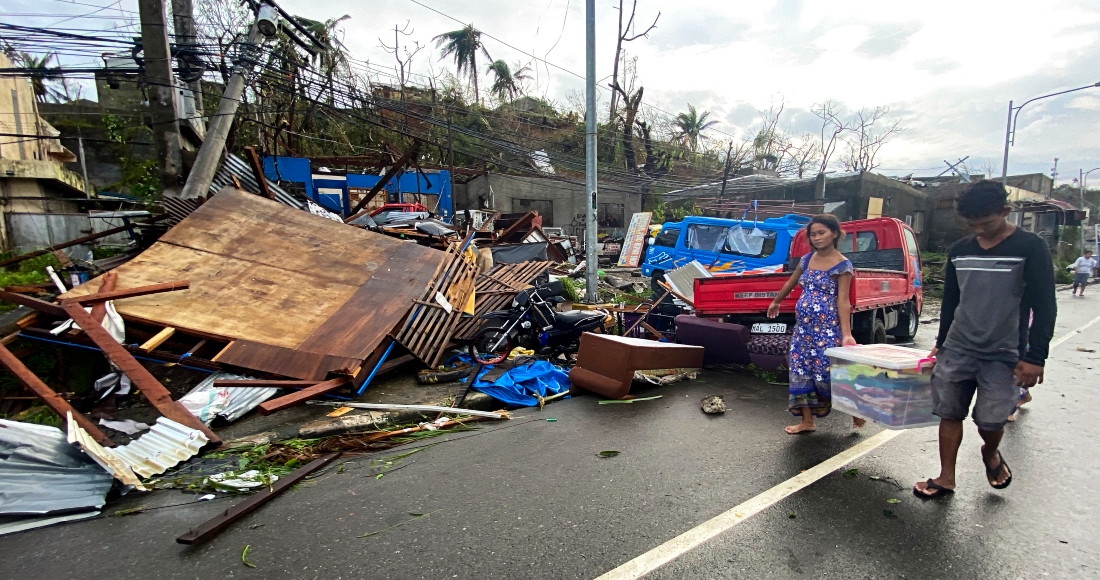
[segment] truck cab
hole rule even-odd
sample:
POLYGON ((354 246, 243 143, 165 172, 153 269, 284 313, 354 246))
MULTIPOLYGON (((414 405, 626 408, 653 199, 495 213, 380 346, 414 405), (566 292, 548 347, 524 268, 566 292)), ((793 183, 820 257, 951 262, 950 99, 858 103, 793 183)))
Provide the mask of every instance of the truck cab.
POLYGON ((699 216, 689 216, 678 222, 666 222, 648 244, 641 268, 643 275, 659 281, 665 272, 681 267, 696 260, 714 274, 731 273, 764 273, 781 271, 787 263, 792 242, 797 234, 809 221, 808 217, 789 214, 782 217, 760 220, 719 218, 699 216))

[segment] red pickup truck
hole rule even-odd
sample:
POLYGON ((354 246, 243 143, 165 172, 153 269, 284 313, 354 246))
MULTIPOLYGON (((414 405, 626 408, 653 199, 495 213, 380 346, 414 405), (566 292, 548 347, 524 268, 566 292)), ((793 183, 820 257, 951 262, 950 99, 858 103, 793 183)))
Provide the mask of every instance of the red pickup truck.
MULTIPOLYGON (((845 234, 838 249, 856 266, 850 290, 853 335, 860 344, 885 343, 889 334, 899 341, 909 341, 916 333, 923 304, 919 249, 913 231, 902 221, 892 218, 873 218, 842 223, 845 234)), ((755 352, 752 342, 769 343, 769 353, 776 354, 783 348, 777 342, 789 341, 789 334, 793 331, 795 305, 800 295, 798 286, 781 304, 780 315, 775 319, 766 318, 767 309, 802 256, 811 251, 804 229, 793 240, 790 252, 791 260, 784 273, 752 275, 722 275, 695 280, 694 305, 698 317, 720 318, 725 322, 743 325, 749 329, 748 352, 755 352)))

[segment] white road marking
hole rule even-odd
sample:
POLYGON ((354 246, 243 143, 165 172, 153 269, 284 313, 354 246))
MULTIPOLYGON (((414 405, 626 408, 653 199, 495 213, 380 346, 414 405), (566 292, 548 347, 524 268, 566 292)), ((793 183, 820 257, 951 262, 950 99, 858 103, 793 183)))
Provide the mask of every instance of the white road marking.
POLYGON ((596 580, 623 580, 640 578, 748 519, 758 513, 879 447, 903 432, 884 430, 860 443, 750 499, 600 576, 596 580))
MULTIPOLYGON (((632 580, 640 578, 730 529, 787 497, 805 488, 847 464, 865 455, 901 434, 902 431, 884 430, 860 443, 740 504, 600 576, 595 580, 632 580)), ((1053 341, 1049 346, 1050 351, 1099 322, 1100 315, 1085 324, 1053 341)))
POLYGON ((1066 334, 1053 341, 1050 345, 1048 350, 1052 351, 1052 350, 1085 330, 1100 321, 1100 316, 1096 317, 1077 329, 1066 334))

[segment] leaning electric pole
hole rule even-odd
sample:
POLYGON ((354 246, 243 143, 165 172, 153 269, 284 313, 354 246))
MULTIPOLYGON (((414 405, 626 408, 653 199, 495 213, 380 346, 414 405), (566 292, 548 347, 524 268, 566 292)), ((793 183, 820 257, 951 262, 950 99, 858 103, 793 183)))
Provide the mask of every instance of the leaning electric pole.
POLYGON ((274 37, 280 28, 298 45, 311 51, 325 47, 300 24, 271 0, 264 0, 254 5, 256 20, 250 27, 245 41, 241 45, 233 70, 221 97, 217 111, 207 125, 205 138, 179 198, 190 199, 205 197, 220 164, 227 137, 240 104, 247 78, 258 60, 258 47, 263 40, 274 37), (299 38, 298 34, 304 36, 306 40, 299 38))
POLYGON ((585 230, 586 274, 586 301, 590 303, 598 303, 597 204, 597 169, 596 158, 597 136, 595 83, 596 79, 595 64, 595 0, 586 0, 586 176, 586 226, 585 230))

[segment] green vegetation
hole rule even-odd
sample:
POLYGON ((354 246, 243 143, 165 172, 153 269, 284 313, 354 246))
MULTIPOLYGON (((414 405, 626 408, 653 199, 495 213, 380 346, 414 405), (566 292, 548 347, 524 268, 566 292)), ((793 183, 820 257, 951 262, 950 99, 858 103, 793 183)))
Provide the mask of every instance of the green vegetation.
MULTIPOLYGON (((58 270, 61 266, 57 258, 51 254, 44 255, 29 259, 19 263, 14 271, 0 270, 0 287, 33 285, 44 283, 49 281, 45 268, 51 266, 58 270)), ((0 301, 0 312, 10 311, 16 307, 14 303, 0 301)), ((2 258, 9 258, 5 254, 2 258)))

